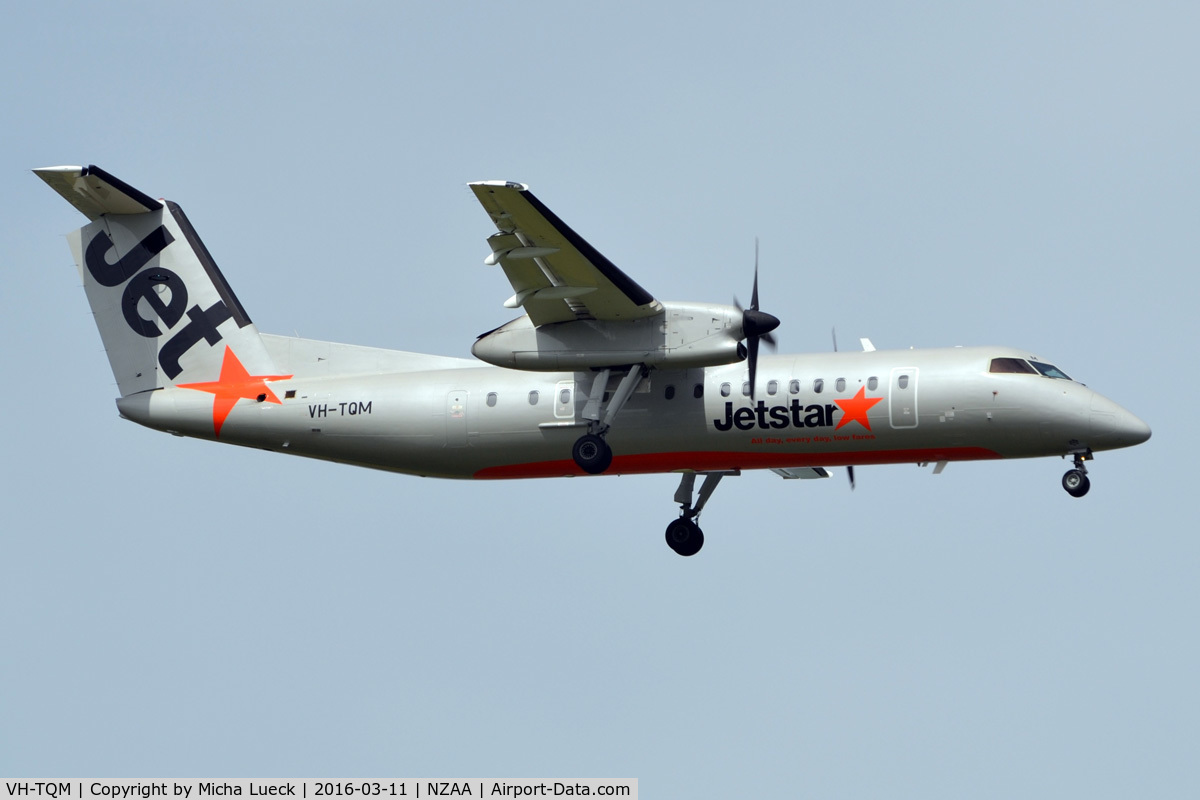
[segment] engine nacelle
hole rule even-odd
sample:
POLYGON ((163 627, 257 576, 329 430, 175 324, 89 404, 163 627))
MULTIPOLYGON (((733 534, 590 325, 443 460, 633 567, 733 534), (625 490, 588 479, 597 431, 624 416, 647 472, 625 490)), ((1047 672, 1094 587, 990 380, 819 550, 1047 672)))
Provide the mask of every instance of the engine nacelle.
POLYGON ((528 316, 520 317, 480 337, 472 347, 472 353, 481 360, 497 366, 530 371, 552 371, 616 367, 639 363, 666 369, 701 367, 732 363, 745 359, 744 349, 739 347, 742 336, 742 312, 735 307, 709 304, 664 303, 663 313, 655 316, 632 321, 577 320, 535 327, 528 316))

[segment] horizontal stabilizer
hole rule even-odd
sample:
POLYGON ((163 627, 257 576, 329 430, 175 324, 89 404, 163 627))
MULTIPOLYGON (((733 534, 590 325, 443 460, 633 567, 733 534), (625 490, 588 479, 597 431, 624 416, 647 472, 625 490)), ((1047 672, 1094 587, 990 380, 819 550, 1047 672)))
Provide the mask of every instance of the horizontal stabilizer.
POLYGON ((72 166, 57 166, 32 170, 51 187, 92 221, 106 214, 138 214, 161 209, 162 204, 97 167, 93 165, 88 167, 72 166))

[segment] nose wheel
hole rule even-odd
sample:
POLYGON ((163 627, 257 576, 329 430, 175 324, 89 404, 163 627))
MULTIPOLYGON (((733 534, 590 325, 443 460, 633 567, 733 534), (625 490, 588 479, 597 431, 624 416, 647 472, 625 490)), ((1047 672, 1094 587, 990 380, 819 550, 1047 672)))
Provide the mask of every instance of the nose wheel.
POLYGON ((1087 494, 1090 488, 1090 482, 1084 462, 1091 454, 1077 453, 1074 456, 1074 468, 1067 471, 1062 478, 1062 484, 1065 491, 1073 497, 1082 497, 1087 494))
POLYGON ((667 527, 665 536, 668 546, 678 555, 686 557, 694 555, 702 548, 704 541, 704 536, 702 531, 696 523, 690 519, 680 518, 671 522, 667 527))
POLYGON ((1063 488, 1074 497, 1082 497, 1090 490, 1090 480, 1084 472, 1076 469, 1071 469, 1064 474, 1062 481, 1063 488))
POLYGON ((727 475, 738 475, 737 471, 699 473, 704 475, 704 481, 697 495, 695 491, 695 478, 697 473, 688 472, 681 475, 680 484, 675 494, 675 502, 680 504, 680 516, 667 526, 665 534, 666 543, 678 555, 686 557, 694 555, 701 549, 704 543, 704 535, 696 520, 721 479, 727 475))

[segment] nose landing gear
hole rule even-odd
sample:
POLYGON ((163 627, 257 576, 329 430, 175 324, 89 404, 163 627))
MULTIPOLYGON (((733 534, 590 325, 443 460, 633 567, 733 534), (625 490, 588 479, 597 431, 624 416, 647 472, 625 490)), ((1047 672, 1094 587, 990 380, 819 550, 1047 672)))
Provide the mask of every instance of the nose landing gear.
POLYGON ((1088 452, 1078 452, 1074 454, 1074 468, 1067 471, 1062 478, 1062 483, 1064 490, 1073 497, 1082 497, 1087 494, 1090 488, 1090 482, 1084 462, 1092 457, 1089 450, 1088 452))
POLYGON ((704 534, 695 521, 719 482, 726 475, 738 475, 738 471, 704 473, 704 481, 693 506, 693 493, 696 473, 692 472, 684 473, 674 497, 675 502, 680 503, 680 517, 668 525, 665 534, 667 545, 679 555, 687 557, 697 554, 704 544, 704 534))
POLYGON ((695 522, 686 518, 682 517, 673 521, 667 526, 665 538, 668 545, 674 552, 681 556, 692 556, 700 550, 704 542, 703 532, 695 522))

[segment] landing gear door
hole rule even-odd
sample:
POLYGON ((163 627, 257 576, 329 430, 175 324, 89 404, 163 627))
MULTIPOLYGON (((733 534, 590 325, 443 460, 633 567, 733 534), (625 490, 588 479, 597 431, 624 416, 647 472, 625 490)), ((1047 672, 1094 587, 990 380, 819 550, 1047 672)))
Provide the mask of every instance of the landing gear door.
POLYGON ((914 367, 892 368, 889 386, 890 405, 889 409, 890 421, 892 428, 912 428, 917 426, 918 422, 917 396, 918 368, 914 367))
POLYGON ((554 412, 556 419, 573 421, 575 417, 575 400, 574 381, 561 381, 556 384, 554 412))

